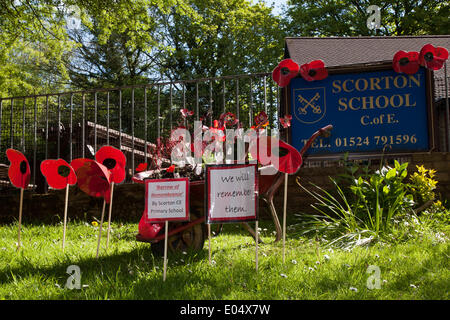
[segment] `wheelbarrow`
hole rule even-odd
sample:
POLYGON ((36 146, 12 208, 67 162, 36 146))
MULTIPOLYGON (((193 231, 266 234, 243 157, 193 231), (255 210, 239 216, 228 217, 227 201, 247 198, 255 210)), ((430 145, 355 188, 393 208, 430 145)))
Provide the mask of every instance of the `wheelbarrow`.
MULTIPOLYGON (((197 251, 202 250, 205 241, 208 236, 205 222, 204 205, 204 189, 205 180, 198 181, 189 181, 190 220, 186 222, 170 223, 168 233, 168 249, 172 252, 179 252, 191 250, 197 251)), ((276 170, 272 165, 264 166, 258 168, 259 190, 259 196, 268 211, 269 211, 275 226, 275 242, 279 241, 282 236, 282 229, 280 223, 273 201, 274 196, 284 181, 284 174, 276 170)), ((162 255, 164 250, 164 241, 165 236, 163 223, 150 223, 147 227, 150 231, 146 235, 136 234, 136 241, 151 243, 151 249, 154 254, 162 255)), ((315 132, 308 140, 300 152, 303 158, 305 153, 319 136, 328 137, 332 129, 332 125, 328 125, 315 132)), ((146 171, 135 174, 132 179, 135 182, 144 184, 146 179, 153 175, 153 171, 146 171)), ((255 239, 256 231, 247 223, 243 221, 242 225, 255 239)), ((218 224, 212 230, 215 236, 222 230, 222 225, 218 224)))

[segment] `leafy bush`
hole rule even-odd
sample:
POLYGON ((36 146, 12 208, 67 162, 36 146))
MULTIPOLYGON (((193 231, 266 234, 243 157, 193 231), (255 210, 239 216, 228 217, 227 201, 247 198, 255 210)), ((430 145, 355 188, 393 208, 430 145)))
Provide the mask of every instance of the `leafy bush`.
POLYGON ((421 166, 417 166, 418 171, 413 173, 408 180, 407 163, 401 164, 394 160, 394 167, 383 166, 374 172, 370 172, 368 166, 362 169, 362 174, 356 175, 360 168, 354 164, 347 166, 348 173, 341 176, 345 179, 338 183, 336 179, 330 178, 334 186, 334 192, 329 192, 313 184, 316 190, 309 190, 302 186, 297 177, 297 182, 302 189, 313 197, 317 202, 312 206, 319 214, 306 214, 298 215, 303 234, 311 232, 324 232, 331 233, 335 243, 351 242, 355 244, 367 243, 377 238, 382 237, 391 241, 398 241, 409 237, 411 226, 423 225, 436 226, 431 220, 436 219, 443 224, 448 223, 450 215, 440 202, 434 201, 435 197, 434 191, 438 182, 434 180, 435 170, 429 170, 421 166), (423 218, 417 216, 418 211, 426 210, 423 214, 423 218), (349 188, 341 187, 345 183, 349 188))

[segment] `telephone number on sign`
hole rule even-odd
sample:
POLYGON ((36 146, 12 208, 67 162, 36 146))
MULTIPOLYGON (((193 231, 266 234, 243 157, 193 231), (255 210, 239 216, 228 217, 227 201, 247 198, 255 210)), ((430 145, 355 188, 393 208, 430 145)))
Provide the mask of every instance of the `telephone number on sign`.
MULTIPOLYGON (((360 147, 372 145, 384 145, 388 144, 392 145, 415 144, 417 143, 417 138, 415 134, 411 135, 405 134, 397 134, 399 135, 364 137, 338 137, 326 139, 319 139, 314 142, 311 146, 313 148, 330 148, 332 142, 334 145, 334 147, 354 147, 352 146, 360 147)), ((306 144, 307 140, 306 139, 302 139, 303 144, 306 144)))

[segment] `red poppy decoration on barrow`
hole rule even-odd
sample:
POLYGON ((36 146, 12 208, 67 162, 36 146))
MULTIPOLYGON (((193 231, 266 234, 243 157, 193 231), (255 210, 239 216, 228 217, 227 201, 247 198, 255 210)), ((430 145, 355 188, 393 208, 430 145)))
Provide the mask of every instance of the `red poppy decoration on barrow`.
POLYGON ((299 169, 302 163, 302 156, 295 148, 281 140, 275 138, 273 137, 263 136, 258 138, 257 143, 250 146, 250 152, 253 159, 257 159, 260 163, 264 165, 268 165, 271 161, 272 156, 272 153, 276 152, 276 148, 278 148, 278 158, 273 160, 275 160, 275 163, 271 163, 278 170, 284 173, 291 174, 296 173, 299 169), (266 152, 261 152, 259 148, 267 148, 266 152))
POLYGON ((76 174, 79 188, 88 195, 96 197, 103 197, 108 204, 110 201, 110 190, 111 174, 105 166, 91 159, 80 158, 74 160, 70 163, 76 174))
POLYGON ((435 47, 431 44, 427 44, 420 50, 419 60, 420 64, 425 67, 432 70, 437 70, 441 69, 445 62, 449 58, 449 54, 447 49, 442 47, 435 47))
POLYGON ((104 146, 98 150, 95 156, 96 161, 100 163, 106 167, 110 171, 111 175, 111 182, 118 183, 122 182, 125 178, 125 174, 126 158, 124 154, 118 149, 110 146, 104 146))
POLYGON ((300 69, 300 73, 303 78, 308 81, 322 80, 328 77, 328 72, 323 61, 321 60, 315 60, 311 62, 306 64, 301 65, 300 69))
POLYGON ((299 71, 299 67, 297 63, 296 63, 291 59, 285 59, 280 62, 278 66, 273 70, 272 75, 273 80, 279 85, 277 86, 284 87, 290 84, 291 79, 297 76, 299 71))
POLYGON ((43 160, 40 167, 42 173, 45 177, 49 186, 55 189, 64 189, 68 185, 73 185, 77 183, 77 178, 74 170, 65 160, 61 159, 53 160, 54 159, 43 160))
POLYGON ((286 115, 282 118, 280 118, 280 122, 283 127, 283 128, 287 128, 291 126, 291 124, 292 116, 290 115, 286 115))
POLYGON ((420 66, 419 63, 419 54, 420 53, 411 51, 412 52, 399 51, 394 55, 393 62, 393 68, 395 72, 400 73, 410 74, 414 74, 418 71, 420 66))
POLYGON ((27 189, 30 179, 31 173, 29 164, 25 156, 20 152, 14 149, 8 149, 6 152, 7 157, 11 164, 8 171, 8 175, 11 182, 15 187, 20 188, 27 189))

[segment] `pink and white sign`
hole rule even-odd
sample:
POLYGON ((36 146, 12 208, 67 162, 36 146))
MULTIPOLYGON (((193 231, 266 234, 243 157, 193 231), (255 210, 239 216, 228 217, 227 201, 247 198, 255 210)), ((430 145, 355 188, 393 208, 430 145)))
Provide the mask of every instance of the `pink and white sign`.
POLYGON ((145 181, 146 189, 146 198, 145 211, 150 222, 177 221, 185 221, 189 220, 189 182, 188 178, 179 178, 175 179, 149 179, 145 181))
POLYGON ((241 222, 257 220, 258 194, 257 168, 256 164, 240 164, 236 165, 214 165, 206 167, 206 197, 207 223, 241 222))

